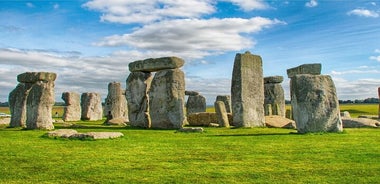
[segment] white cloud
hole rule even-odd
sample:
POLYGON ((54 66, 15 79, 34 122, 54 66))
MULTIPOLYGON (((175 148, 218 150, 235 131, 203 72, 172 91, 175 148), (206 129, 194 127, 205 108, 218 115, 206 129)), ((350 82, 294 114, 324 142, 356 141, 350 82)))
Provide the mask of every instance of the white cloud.
POLYGON ((188 0, 184 1, 164 0, 149 0, 131 1, 109 0, 92 0, 82 5, 90 10, 94 10, 102 12, 101 20, 111 22, 127 24, 132 23, 148 23, 163 20, 169 18, 197 18, 203 15, 212 13, 216 10, 213 5, 213 1, 209 0, 188 0))
POLYGON ((284 22, 260 17, 255 17, 250 19, 236 18, 231 18, 219 19, 215 18, 211 19, 184 19, 168 20, 146 25, 141 28, 134 31, 134 32, 122 35, 114 35, 106 37, 100 42, 95 44, 99 46, 124 46, 124 45, 141 50, 146 50, 160 52, 176 53, 177 56, 191 59, 198 58, 217 53, 222 53, 228 51, 235 51, 250 48, 255 44, 254 41, 249 38, 242 35, 244 33, 256 33, 265 28, 278 24, 284 24, 284 22))
POLYGON ((318 2, 315 0, 311 0, 304 5, 307 7, 314 7, 318 6, 318 2))
POLYGON ((346 14, 351 15, 353 15, 365 17, 370 17, 375 18, 379 17, 379 14, 376 12, 370 10, 364 9, 355 9, 350 11, 346 14))
POLYGON ((337 90, 337 94, 339 99, 345 100, 364 99, 370 97, 376 97, 378 96, 377 92, 377 88, 378 88, 380 83, 380 79, 370 79, 372 78, 353 80, 349 80, 332 76, 333 79, 337 90))
MULTIPOLYGON (((370 60, 374 60, 380 62, 380 55, 376 56, 370 56, 369 58, 370 60)), ((378 54, 379 52, 380 54, 380 49, 375 49, 375 51, 374 52, 378 54)))
POLYGON ((236 5, 240 7, 242 10, 247 11, 251 11, 257 9, 266 9, 270 7, 263 1, 261 0, 225 0, 223 1, 230 2, 231 2, 236 5))
MULTIPOLYGON (((353 70, 341 71, 337 71, 333 70, 332 72, 331 70, 331 75, 339 75, 356 74, 380 74, 380 70, 353 70)), ((368 67, 358 67, 361 69, 368 69, 368 67)))
POLYGON ((374 53, 375 52, 376 53, 380 53, 380 49, 375 49, 374 53))

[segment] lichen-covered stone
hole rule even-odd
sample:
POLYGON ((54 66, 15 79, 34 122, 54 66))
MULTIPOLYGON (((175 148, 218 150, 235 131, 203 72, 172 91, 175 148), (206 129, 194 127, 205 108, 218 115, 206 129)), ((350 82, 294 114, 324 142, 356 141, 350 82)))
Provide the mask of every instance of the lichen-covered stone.
POLYGON ((51 81, 55 81, 55 80, 57 76, 55 73, 45 72, 27 72, 20 74, 17 76, 17 80, 18 82, 27 83, 34 83, 38 81, 44 81, 46 82, 51 81))
POLYGON ((200 95, 200 93, 195 91, 187 91, 186 89, 185 94, 185 95, 192 96, 200 95))
POLYGON ((216 101, 221 101, 225 104, 225 108, 227 113, 232 113, 231 98, 231 96, 229 95, 219 95, 216 97, 216 101))
POLYGON ((162 70, 156 73, 152 81, 152 82, 149 94, 150 119, 151 117, 152 128, 167 129, 177 129, 181 128, 186 124, 185 107, 185 84, 184 73, 179 69, 169 69, 165 70, 162 70))
POLYGON ((264 80, 264 84, 271 83, 282 83, 283 81, 283 76, 268 76, 270 77, 265 77, 264 80))
POLYGON ((278 115, 284 117, 285 117, 286 110, 285 109, 285 98, 284 91, 280 83, 266 83, 264 86, 264 94, 265 98, 264 102, 265 106, 267 109, 265 109, 267 115, 278 115), (270 107, 270 109, 268 109, 269 106, 267 106, 269 103, 270 107))
POLYGON ((112 116, 112 119, 116 119, 120 118, 124 119, 124 122, 128 122, 128 108, 125 92, 122 88, 120 83, 118 82, 112 82, 108 84, 108 94, 105 100, 104 114, 107 116, 110 115, 112 116))
POLYGON ((64 112, 62 118, 65 121, 79 121, 81 118, 81 109, 80 98, 80 94, 75 92, 63 92, 61 97, 64 101, 65 103, 64 112))
POLYGON ((321 75, 299 74, 291 78, 291 98, 293 117, 296 122, 297 129, 299 133, 318 132, 339 132, 343 130, 339 107, 338 98, 337 98, 335 86, 330 76, 326 75, 321 75))
POLYGON ((288 78, 291 78, 299 74, 303 74, 320 75, 321 73, 321 67, 322 67, 320 63, 316 63, 312 64, 305 64, 292 68, 288 69, 287 72, 288 78))
POLYGON ((10 127, 25 127, 26 125, 26 119, 27 101, 27 97, 32 86, 32 84, 24 83, 19 83, 16 87, 15 89, 10 92, 8 101, 9 103, 10 110, 11 116, 10 127))
POLYGON ((220 101, 216 101, 214 104, 215 108, 216 116, 217 114, 218 123, 220 127, 228 127, 230 126, 228 118, 227 113, 224 102, 220 101))
MULTIPOLYGON (((208 126, 213 123, 216 124, 218 124, 218 118, 216 112, 200 112, 202 113, 197 113, 189 114, 187 117, 187 121, 190 126, 208 126)), ((227 112, 228 122, 232 122, 232 114, 227 112)))
POLYGON ((233 124, 238 127, 261 127, 265 126, 264 109, 264 85, 263 76, 262 61, 261 57, 257 55, 253 55, 247 52, 243 54, 238 53, 235 57, 234 65, 233 69, 231 91, 231 95, 233 114, 233 124))
POLYGON ((129 121, 130 126, 134 127, 151 128, 151 121, 149 113, 149 100, 148 91, 150 90, 151 82, 153 78, 150 72, 131 72, 126 81, 126 96, 128 105, 129 121))
POLYGON ((99 93, 87 92, 89 93, 82 93, 81 98, 81 106, 82 110, 81 119, 83 120, 87 120, 94 121, 101 120, 103 117, 103 111, 101 101, 101 97, 99 93))
POLYGON ((182 67, 184 64, 184 60, 180 58, 176 57, 163 57, 161 58, 150 58, 148 59, 135 61, 129 64, 129 70, 132 72, 154 72, 167 69, 174 69, 182 67))
POLYGON ((186 108, 187 114, 195 113, 200 112, 206 112, 206 98, 204 96, 200 95, 192 95, 190 96, 189 96, 186 104, 186 108))

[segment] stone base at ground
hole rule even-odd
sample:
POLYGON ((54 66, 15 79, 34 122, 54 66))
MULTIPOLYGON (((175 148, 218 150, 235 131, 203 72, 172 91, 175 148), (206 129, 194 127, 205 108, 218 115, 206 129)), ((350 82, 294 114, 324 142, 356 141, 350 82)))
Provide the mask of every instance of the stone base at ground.
POLYGON ((105 123, 104 121, 104 125, 115 125, 126 126, 127 123, 123 117, 118 117, 120 118, 114 118, 110 120, 107 120, 105 123))
MULTIPOLYGON (((217 115, 215 112, 204 112, 200 113, 197 113, 189 114, 187 117, 188 124, 191 126, 210 126, 210 124, 218 124, 218 120, 217 115)), ((232 115, 231 113, 227 113, 227 115, 230 123, 231 121, 232 123, 232 115)))
POLYGON ((342 118, 343 127, 346 128, 355 128, 372 127, 376 128, 380 127, 380 122, 377 120, 365 118, 342 118))
POLYGON ((122 137, 125 135, 119 132, 95 132, 79 133, 75 130, 71 129, 59 129, 61 130, 57 130, 49 132, 46 135, 49 137, 69 138, 76 139, 110 139, 122 137))
POLYGON ((202 132, 205 130, 201 127, 184 127, 178 130, 176 131, 181 132, 202 132))
POLYGON ((0 125, 9 125, 10 123, 11 118, 0 118, 0 125))
POLYGON ((291 120, 281 116, 275 115, 271 115, 273 116, 265 116, 265 122, 267 127, 274 128, 284 128, 295 129, 296 127, 295 121, 291 120))

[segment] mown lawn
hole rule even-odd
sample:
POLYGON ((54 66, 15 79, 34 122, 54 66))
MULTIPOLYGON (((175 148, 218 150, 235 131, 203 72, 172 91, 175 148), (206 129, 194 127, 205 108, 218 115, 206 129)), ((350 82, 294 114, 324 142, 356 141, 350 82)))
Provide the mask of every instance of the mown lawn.
MULTIPOLYGON (((0 127, 0 183, 378 183, 380 179, 380 134, 379 129, 346 129, 344 133, 312 134, 298 135, 295 130, 270 128, 233 129, 221 128, 205 128, 205 133, 178 133, 173 130, 155 130, 135 129, 127 127, 112 127, 102 126, 100 122, 79 122, 86 127, 76 129, 81 132, 92 131, 116 131, 124 133, 124 138, 108 140, 75 140, 54 139, 42 137, 46 131, 27 131, 11 128, 0 127)), ((64 128, 57 124, 55 128, 64 128)))

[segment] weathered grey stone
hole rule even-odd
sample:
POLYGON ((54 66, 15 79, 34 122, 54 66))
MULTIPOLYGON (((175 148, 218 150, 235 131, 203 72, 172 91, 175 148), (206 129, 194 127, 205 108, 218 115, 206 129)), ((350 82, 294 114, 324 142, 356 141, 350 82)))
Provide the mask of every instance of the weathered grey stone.
POLYGON ((27 99, 27 108, 26 112, 27 116, 26 121, 26 129, 42 129, 49 130, 54 129, 53 121, 52 116, 52 108, 55 102, 54 81, 38 81, 33 84, 29 92, 27 99))
POLYGON ((151 73, 139 72, 131 72, 126 81, 126 96, 128 104, 129 122, 130 126, 135 127, 151 128, 151 121, 149 113, 149 100, 148 91, 150 90, 151 82, 153 78, 151 73))
POLYGON ((293 117, 296 122, 297 129, 299 133, 318 132, 339 132, 343 130, 342 123, 340 115, 338 99, 336 93, 335 86, 330 76, 326 75, 317 75, 301 74, 299 75, 295 75, 291 80, 291 98, 293 117))
MULTIPOLYGON (((264 86, 264 95, 265 97, 264 104, 270 104, 271 109, 271 112, 267 112, 266 114, 273 115, 278 115, 284 117, 285 117, 286 110, 285 109, 285 98, 284 91, 280 83, 266 83, 264 86)), ((269 111, 269 109, 266 109, 266 111, 269 111)))
POLYGON ((153 72, 168 69, 174 69, 182 67, 184 64, 184 60, 180 58, 176 57, 163 57, 161 58, 151 58, 143 60, 135 61, 129 64, 129 70, 132 72, 153 72))
POLYGON ((187 114, 195 113, 200 112, 206 112, 206 98, 204 96, 200 95, 194 95, 196 96, 191 95, 190 97, 189 95, 186 105, 187 114))
POLYGON ((264 80, 264 84, 271 83, 282 83, 283 81, 283 76, 268 76, 270 77, 265 77, 264 80))
POLYGON ((73 135, 79 133, 75 130, 71 129, 60 129, 52 131, 51 131, 45 134, 49 137, 55 137, 68 138, 73 135))
POLYGON ((225 104, 225 108, 227 112, 228 113, 232 113, 231 100, 231 96, 229 95, 219 95, 216 97, 216 101, 221 101, 225 104))
POLYGON ((265 114, 264 112, 265 116, 271 116, 272 114, 272 105, 270 104, 264 104, 264 110, 265 114))
POLYGON ((178 129, 182 127, 186 124, 184 95, 185 97, 185 86, 184 73, 179 69, 168 69, 157 72, 154 77, 152 82, 149 94, 149 99, 150 115, 152 124, 152 128, 169 129, 178 129))
POLYGON ((126 126, 127 124, 126 120, 124 118, 121 117, 117 118, 110 119, 103 123, 106 125, 113 125, 126 126))
POLYGON ((305 74, 320 75, 321 73, 321 64, 319 63, 316 63, 312 64, 304 64, 297 67, 291 68, 287 70, 288 79, 289 78, 291 78, 295 76, 296 75, 301 74, 305 74))
POLYGON ((205 130, 201 127, 184 127, 177 130, 179 132, 202 132, 205 130))
POLYGON ((124 134, 120 132, 88 132, 84 134, 87 137, 95 139, 112 139, 122 137, 124 136, 124 134))
POLYGON ((201 94, 199 92, 193 91, 185 91, 185 95, 191 96, 195 96, 201 94))
POLYGON ((271 116, 266 116, 265 119, 266 126, 272 128, 285 128, 294 129, 296 128, 296 124, 295 121, 291 120, 281 116, 273 115, 271 116))
POLYGON ((262 61, 260 56, 249 54, 251 53, 247 52, 243 54, 238 53, 235 57, 232 79, 231 91, 232 97, 233 119, 233 124, 238 127, 261 127, 265 126, 264 109, 264 85, 263 76, 262 61))
POLYGON ((347 111, 342 112, 340 114, 341 118, 351 118, 350 113, 347 111))
POLYGON ((65 103, 64 112, 62 118, 65 121, 79 121, 81 118, 81 111, 80 98, 80 94, 75 92, 63 92, 61 97, 64 101, 65 103))
POLYGON ((214 104, 217 117, 219 126, 222 127, 230 127, 228 118, 227 113, 224 102, 222 101, 216 101, 214 104))
POLYGON ((380 120, 380 87, 378 87, 378 96, 379 100, 378 113, 378 117, 380 120))
POLYGON ((58 137, 63 138, 82 139, 110 139, 122 137, 125 135, 120 132, 95 132, 79 133, 75 130, 71 129, 61 129, 53 131, 52 131, 45 134, 49 137, 58 137))
POLYGON ((342 118, 343 127, 346 128, 358 128, 369 127, 373 127, 375 128, 380 127, 380 122, 377 120, 370 119, 366 118, 342 118))
POLYGON ((11 118, 0 118, 0 125, 9 125, 10 123, 11 118))
POLYGON ((108 94, 105 100, 104 114, 106 114, 106 116, 112 116, 111 120, 112 119, 114 119, 123 118, 125 123, 129 121, 128 116, 128 108, 125 92, 122 88, 120 83, 118 82, 112 82, 108 84, 108 94))
POLYGON ((28 72, 20 74, 17 76, 17 80, 18 82, 27 83, 34 83, 38 81, 44 81, 46 82, 51 81, 55 81, 55 80, 57 76, 55 73, 45 72, 28 72))
POLYGON ((103 115, 103 111, 101 101, 101 97, 99 93, 94 93, 89 92, 85 93, 82 93, 81 98, 81 106, 82 110, 81 119, 83 120, 87 120, 94 121, 101 120, 103 115))
MULTIPOLYGON (((199 112, 201 113, 197 113, 189 114, 187 117, 187 121, 190 126, 208 126, 212 123, 218 124, 218 119, 216 113, 217 112, 199 112)), ((228 122, 232 122, 232 114, 227 112, 228 122)))
POLYGON ((19 83, 16 87, 15 89, 10 92, 8 101, 9 103, 10 110, 11 116, 10 127, 25 127, 26 123, 27 97, 32 86, 32 84, 24 83, 19 83))

